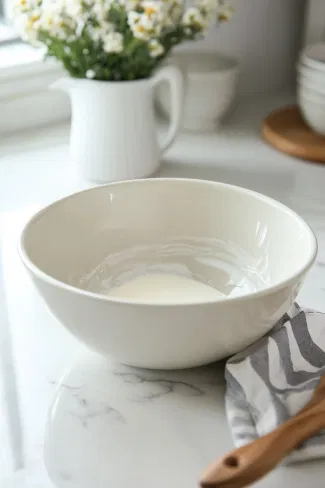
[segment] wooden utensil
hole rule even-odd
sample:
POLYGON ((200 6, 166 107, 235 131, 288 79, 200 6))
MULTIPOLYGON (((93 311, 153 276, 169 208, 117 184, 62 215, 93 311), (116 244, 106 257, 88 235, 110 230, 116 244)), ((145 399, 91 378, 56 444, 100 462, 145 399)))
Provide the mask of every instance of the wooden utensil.
POLYGON ((201 488, 242 488, 248 486, 262 477, 272 470, 285 457, 302 443, 325 427, 325 375, 323 375, 310 401, 299 413, 270 433, 245 446, 232 451, 218 461, 212 464, 203 475, 200 482, 201 488))

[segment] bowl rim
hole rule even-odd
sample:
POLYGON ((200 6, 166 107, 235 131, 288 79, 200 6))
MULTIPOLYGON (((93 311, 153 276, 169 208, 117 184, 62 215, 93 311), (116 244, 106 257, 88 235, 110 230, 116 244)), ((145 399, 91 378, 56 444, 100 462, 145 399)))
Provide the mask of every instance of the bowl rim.
POLYGON ((35 213, 26 223, 20 235, 18 242, 18 251, 20 258, 27 269, 38 278, 50 285, 56 288, 71 292, 76 295, 82 296, 109 303, 116 305, 135 307, 186 307, 190 307, 211 304, 223 304, 243 302, 268 295, 288 286, 292 281, 297 279, 308 271, 313 264, 316 258, 318 249, 318 245, 316 236, 310 225, 291 208, 276 200, 261 193, 235 185, 216 181, 186 178, 149 178, 145 179, 128 180, 104 184, 78 191, 68 195, 53 202, 35 213), (190 183, 218 187, 229 188, 233 191, 244 194, 250 195, 275 207, 284 211, 298 221, 302 226, 311 239, 311 248, 305 260, 298 270, 279 282, 275 284, 245 295, 241 295, 237 297, 226 297, 218 299, 203 299, 191 302, 161 302, 137 300, 133 300, 107 296, 102 294, 89 291, 65 283, 51 276, 36 266, 28 256, 24 245, 27 233, 32 224, 50 209, 63 202, 76 197, 81 194, 99 191, 106 188, 125 185, 160 184, 165 184, 171 182, 177 182, 185 184, 190 183))
POLYGON ((296 70, 299 74, 311 79, 318 79, 325 80, 325 69, 323 70, 318 70, 307 65, 301 61, 301 62, 297 63, 296 66, 296 70))
POLYGON ((318 48, 321 47, 325 54, 325 44, 324 42, 320 42, 318 43, 312 44, 306 47, 302 50, 300 58, 302 63, 303 63, 311 68, 315 70, 324 72, 325 70, 325 60, 318 59, 314 57, 313 56, 313 50, 318 48))

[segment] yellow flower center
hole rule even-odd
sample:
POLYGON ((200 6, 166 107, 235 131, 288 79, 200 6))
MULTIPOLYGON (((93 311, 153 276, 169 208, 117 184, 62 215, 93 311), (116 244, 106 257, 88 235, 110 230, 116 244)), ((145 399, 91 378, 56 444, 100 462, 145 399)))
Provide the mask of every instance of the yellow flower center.
POLYGON ((150 18, 152 17, 152 15, 156 14, 156 9, 153 7, 146 7, 144 11, 146 15, 150 18))
POLYGON ((32 23, 33 23, 38 20, 40 19, 40 15, 39 14, 35 14, 31 16, 30 21, 32 23))
POLYGON ((141 25, 138 25, 136 29, 137 29, 138 33, 139 31, 140 33, 145 31, 145 30, 144 26, 140 24, 141 25))
POLYGON ((224 22, 228 21, 228 18, 225 14, 221 13, 220 13, 218 17, 219 22, 224 22))

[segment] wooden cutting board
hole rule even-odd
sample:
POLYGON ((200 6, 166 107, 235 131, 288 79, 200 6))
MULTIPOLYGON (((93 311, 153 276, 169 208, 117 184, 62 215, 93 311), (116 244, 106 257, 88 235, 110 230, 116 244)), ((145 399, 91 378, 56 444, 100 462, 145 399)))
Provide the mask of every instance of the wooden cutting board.
POLYGON ((289 106, 275 110, 264 120, 263 127, 263 134, 265 139, 273 146, 282 152, 307 160, 321 163, 325 163, 325 137, 319 136, 313 132, 309 128, 303 120, 300 114, 298 106, 289 106))

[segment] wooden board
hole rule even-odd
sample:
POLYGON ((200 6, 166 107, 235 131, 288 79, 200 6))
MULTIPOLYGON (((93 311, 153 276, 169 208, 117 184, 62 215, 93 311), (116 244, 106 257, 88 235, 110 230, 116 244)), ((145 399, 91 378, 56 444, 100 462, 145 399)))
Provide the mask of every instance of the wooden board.
POLYGON ((274 111, 264 120, 263 129, 264 138, 273 146, 282 152, 307 160, 316 162, 325 163, 325 138, 313 133, 305 123, 300 114, 298 106, 288 106, 274 111))

